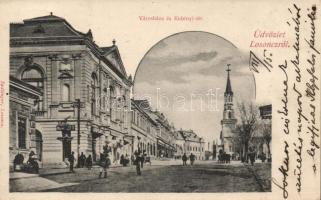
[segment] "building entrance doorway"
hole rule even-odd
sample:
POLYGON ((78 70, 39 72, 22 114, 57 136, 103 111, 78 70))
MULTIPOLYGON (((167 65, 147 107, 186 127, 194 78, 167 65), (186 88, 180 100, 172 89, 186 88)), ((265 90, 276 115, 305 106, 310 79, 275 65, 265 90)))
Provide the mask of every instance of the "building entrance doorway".
POLYGON ((68 159, 68 158, 71 153, 71 140, 65 139, 64 138, 62 142, 63 146, 63 160, 68 159))
POLYGON ((72 138, 70 137, 71 133, 70 131, 63 131, 62 146, 63 146, 62 151, 63 149, 63 160, 64 162, 66 158, 67 160, 69 156, 70 156, 71 152, 71 142, 72 138))

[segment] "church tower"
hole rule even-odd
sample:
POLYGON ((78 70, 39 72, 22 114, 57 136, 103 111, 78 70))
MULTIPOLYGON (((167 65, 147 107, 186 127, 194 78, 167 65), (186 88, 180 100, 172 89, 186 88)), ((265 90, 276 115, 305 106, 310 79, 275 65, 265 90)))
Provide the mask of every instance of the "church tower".
POLYGON ((230 77, 230 73, 231 69, 229 68, 230 64, 228 64, 227 75, 227 81, 226 88, 224 94, 224 103, 223 118, 221 121, 222 128, 221 135, 221 143, 223 146, 223 150, 227 153, 233 153, 234 151, 234 147, 233 142, 232 140, 235 135, 235 131, 237 120, 235 117, 233 106, 233 94, 230 77))

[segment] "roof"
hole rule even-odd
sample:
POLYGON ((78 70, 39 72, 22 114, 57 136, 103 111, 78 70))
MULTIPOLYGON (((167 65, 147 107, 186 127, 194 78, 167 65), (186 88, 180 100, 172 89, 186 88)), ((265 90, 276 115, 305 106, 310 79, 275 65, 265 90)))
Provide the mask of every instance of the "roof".
POLYGON ((22 21, 25 23, 14 23, 10 24, 10 37, 13 38, 18 37, 22 38, 31 37, 72 37, 72 36, 77 37, 83 36, 87 35, 76 30, 63 18, 53 15, 48 15, 46 16, 38 17, 30 19, 26 19, 22 21))
POLYGON ((204 142, 203 138, 198 136, 193 130, 179 130, 178 132, 184 140, 195 142, 204 142))
POLYGON ((178 131, 176 132, 175 133, 176 140, 184 140, 185 139, 182 134, 182 133, 178 131))
POLYGON ((103 54, 107 54, 111 52, 109 51, 112 51, 114 48, 114 46, 109 46, 107 47, 100 47, 101 51, 102 49, 103 54))
POLYGON ((54 15, 51 12, 50 15, 42 16, 29 19, 22 20, 25 22, 29 22, 42 21, 57 21, 55 20, 65 21, 65 19, 54 15))
POLYGON ((70 25, 64 18, 56 16, 52 14, 49 15, 23 20, 23 23, 10 23, 10 47, 16 46, 31 45, 40 46, 47 45, 47 46, 60 44, 65 45, 67 44, 72 45, 86 45, 97 58, 101 59, 111 70, 121 77, 126 79, 129 83, 128 79, 118 48, 115 44, 115 41, 113 41, 113 45, 109 47, 103 47, 101 48, 94 42, 92 33, 90 28, 87 33, 83 33, 77 30, 70 25), (108 56, 112 54, 112 56, 108 56))
POLYGON ((137 100, 131 99, 132 106, 136 107, 139 111, 147 117, 150 121, 156 125, 157 125, 157 123, 156 119, 152 118, 152 116, 150 114, 150 110, 148 109, 149 107, 150 109, 149 104, 147 100, 137 100), (144 102, 142 101, 146 101, 145 104, 147 101, 148 107, 148 108, 146 107, 140 106, 140 102, 144 102))
POLYGON ((140 109, 147 110, 151 110, 148 100, 132 100, 140 109))

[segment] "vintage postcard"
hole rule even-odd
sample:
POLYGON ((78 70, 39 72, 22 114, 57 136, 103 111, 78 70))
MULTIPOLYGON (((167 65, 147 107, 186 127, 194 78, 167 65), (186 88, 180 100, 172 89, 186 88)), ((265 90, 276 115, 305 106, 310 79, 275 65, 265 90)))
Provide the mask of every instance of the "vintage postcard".
POLYGON ((0 177, 1 199, 172 199, 250 199, 261 200, 291 199, 320 200, 320 120, 321 0, 291 1, 262 0, 226 1, 173 1, 46 0, 13 1, 0 0, 1 71, 0 76, 0 96, 1 164, 0 177))

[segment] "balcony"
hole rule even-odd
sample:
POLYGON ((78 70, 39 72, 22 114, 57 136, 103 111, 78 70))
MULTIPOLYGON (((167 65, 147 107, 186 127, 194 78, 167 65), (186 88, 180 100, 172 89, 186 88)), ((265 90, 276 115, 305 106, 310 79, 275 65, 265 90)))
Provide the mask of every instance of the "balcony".
POLYGON ((44 117, 46 112, 48 111, 42 111, 44 110, 40 111, 35 111, 33 112, 36 117, 44 117))

